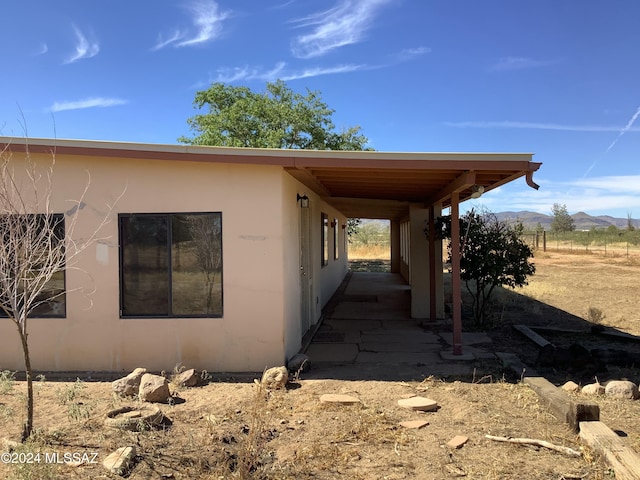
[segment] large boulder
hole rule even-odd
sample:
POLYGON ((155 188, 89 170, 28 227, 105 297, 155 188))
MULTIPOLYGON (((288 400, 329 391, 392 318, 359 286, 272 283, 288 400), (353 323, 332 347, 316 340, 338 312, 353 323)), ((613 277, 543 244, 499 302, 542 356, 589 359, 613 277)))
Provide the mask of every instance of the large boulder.
POLYGON ((137 368, 125 377, 119 379, 112 382, 112 387, 113 391, 123 396, 135 396, 138 392, 142 376, 148 372, 145 368, 137 368))
POLYGON ((197 386, 200 381, 201 375, 194 369, 189 369, 181 372, 174 377, 173 383, 181 387, 192 387, 197 386))
POLYGON ((284 387, 287 383, 289 378, 287 369, 284 365, 280 367, 275 367, 268 369, 264 372, 262 377, 261 384, 268 389, 279 389, 284 387))
POLYGON ((605 394, 615 398, 630 399, 632 400, 640 398, 640 393, 637 385, 630 381, 622 380, 615 380, 607 383, 605 390, 605 394))
POLYGON ((582 387, 582 393, 588 395, 604 395, 605 393, 605 387, 599 383, 597 382, 592 384, 588 384, 582 387))
POLYGON ((140 383, 138 394, 141 401, 162 403, 166 403, 170 397, 169 384, 168 380, 162 376, 147 373, 142 376, 140 383))

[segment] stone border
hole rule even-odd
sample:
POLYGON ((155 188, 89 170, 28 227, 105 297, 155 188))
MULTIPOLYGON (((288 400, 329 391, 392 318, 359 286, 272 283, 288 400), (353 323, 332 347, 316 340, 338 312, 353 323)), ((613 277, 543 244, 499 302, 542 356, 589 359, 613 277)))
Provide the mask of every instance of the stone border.
POLYGON ((165 418, 161 410, 157 407, 151 407, 151 412, 144 414, 145 408, 130 406, 126 406, 108 412, 104 423, 106 427, 117 428, 132 431, 138 431, 144 428, 150 428, 155 427, 161 424, 165 418), (123 418, 116 418, 121 415, 135 412, 140 412, 140 416, 127 416, 123 418))

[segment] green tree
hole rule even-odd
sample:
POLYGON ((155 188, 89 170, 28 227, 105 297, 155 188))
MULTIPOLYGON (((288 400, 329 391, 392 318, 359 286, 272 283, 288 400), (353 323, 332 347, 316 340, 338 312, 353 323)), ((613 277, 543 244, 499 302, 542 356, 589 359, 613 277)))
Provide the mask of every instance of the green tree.
POLYGON ((553 219, 551 225, 551 231, 558 233, 574 231, 575 230, 575 226, 573 218, 568 214, 567 208, 565 204, 554 203, 552 209, 552 213, 553 219))
POLYGON ((360 227, 361 223, 361 219, 357 218, 348 218, 347 221, 347 233, 349 241, 349 243, 352 243, 354 237, 358 234, 360 227))
POLYGON ((206 112, 191 117, 187 121, 195 136, 191 138, 180 136, 179 141, 190 144, 238 147, 327 150, 371 150, 367 146, 368 139, 360 133, 360 126, 354 126, 336 132, 332 117, 334 111, 323 101, 319 92, 307 90, 306 96, 295 92, 287 86, 285 82, 278 81, 266 84, 266 92, 255 92, 247 87, 229 85, 222 83, 213 83, 207 90, 199 91, 195 94, 194 107, 200 110, 206 108, 206 112))
MULTIPOLYGON (((535 265, 528 260, 534 255, 531 249, 521 238, 524 228, 521 223, 513 224, 500 221, 491 213, 481 214, 471 211, 459 218, 461 241, 461 277, 473 300, 472 308, 475 325, 486 327, 490 323, 491 317, 492 294, 497 286, 519 287, 527 284, 527 278, 535 273, 535 265)), ((451 216, 442 217, 442 231, 445 238, 451 238, 451 216)), ((449 248, 449 261, 451 261, 451 242, 449 248)))

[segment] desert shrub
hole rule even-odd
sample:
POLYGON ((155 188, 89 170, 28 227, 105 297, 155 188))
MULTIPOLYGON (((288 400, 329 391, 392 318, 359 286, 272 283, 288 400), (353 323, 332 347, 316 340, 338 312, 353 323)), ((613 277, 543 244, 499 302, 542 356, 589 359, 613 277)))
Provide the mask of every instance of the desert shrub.
MULTIPOLYGON (((528 284, 527 278, 535 273, 535 265, 528 260, 534 255, 532 249, 521 238, 524 229, 521 223, 513 225, 498 220, 496 216, 490 213, 480 214, 472 211, 459 218, 460 226, 461 257, 460 262, 461 278, 473 300, 472 307, 474 323, 480 327, 487 327, 493 319, 491 312, 492 296, 496 286, 520 287, 528 284)), ((439 220, 437 228, 444 238, 451 238, 451 216, 444 216, 439 220)), ((451 260, 451 242, 449 242, 449 263, 451 260)))
POLYGON ((67 414, 69 418, 75 421, 79 421, 83 419, 87 419, 90 415, 90 413, 93 408, 93 404, 78 400, 82 395, 81 391, 87 387, 83 383, 78 377, 75 382, 70 386, 63 389, 61 388, 56 391, 59 403, 62 405, 67 406, 67 414))
POLYGON ((7 394, 12 391, 15 379, 15 372, 14 372, 7 370, 0 371, 0 394, 7 394))
POLYGON ((594 324, 600 324, 604 322, 605 316, 602 310, 598 308, 594 307, 589 307, 586 313, 586 320, 594 324))

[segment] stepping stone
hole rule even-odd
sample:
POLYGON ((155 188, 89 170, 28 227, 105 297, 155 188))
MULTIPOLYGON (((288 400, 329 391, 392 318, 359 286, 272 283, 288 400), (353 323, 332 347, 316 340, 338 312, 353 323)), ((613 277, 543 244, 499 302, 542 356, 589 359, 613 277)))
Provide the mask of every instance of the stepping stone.
POLYGON ((400 425, 405 428, 410 429, 419 429, 429 424, 429 422, 421 420, 414 420, 410 421, 406 421, 400 422, 400 425))
POLYGON ((437 410, 438 406, 437 402, 433 400, 419 396, 415 396, 410 398, 398 400, 398 405, 401 407, 417 411, 433 411, 437 410))
POLYGON ((320 397, 320 403, 330 403, 347 405, 352 404, 360 403, 360 400, 357 398, 349 395, 339 394, 325 394, 320 397))
POLYGON ((460 448, 468 441, 468 437, 460 435, 458 435, 453 438, 446 443, 449 448, 456 449, 460 448))

